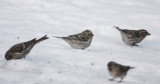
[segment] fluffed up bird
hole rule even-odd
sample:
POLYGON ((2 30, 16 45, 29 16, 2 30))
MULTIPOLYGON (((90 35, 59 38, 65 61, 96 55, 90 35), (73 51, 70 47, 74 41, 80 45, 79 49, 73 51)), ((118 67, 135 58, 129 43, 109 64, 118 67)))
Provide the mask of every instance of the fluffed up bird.
POLYGON ((48 39, 47 35, 43 36, 42 38, 38 39, 35 38, 31 40, 26 42, 20 43, 14 45, 6 52, 5 57, 6 60, 17 59, 25 58, 27 55, 28 53, 29 55, 29 53, 34 46, 36 44, 47 39, 48 39))
POLYGON ((86 30, 82 32, 77 34, 66 36, 68 37, 62 37, 52 36, 54 37, 62 39, 69 44, 72 48, 77 49, 82 49, 83 50, 89 47, 92 41, 93 36, 94 36, 92 32, 90 30, 86 30))
POLYGON ((117 27, 114 26, 116 29, 120 31, 123 42, 127 44, 128 45, 134 46, 138 46, 137 43, 140 43, 147 35, 151 35, 152 34, 148 33, 148 31, 144 29, 136 30, 120 29, 121 28, 117 27))
POLYGON ((108 80, 112 81, 116 78, 120 78, 121 80, 118 82, 122 82, 124 77, 128 74, 127 73, 129 70, 134 68, 135 67, 126 66, 116 63, 112 61, 110 62, 109 62, 107 66, 108 66, 108 70, 111 76, 113 76, 113 78, 108 80))

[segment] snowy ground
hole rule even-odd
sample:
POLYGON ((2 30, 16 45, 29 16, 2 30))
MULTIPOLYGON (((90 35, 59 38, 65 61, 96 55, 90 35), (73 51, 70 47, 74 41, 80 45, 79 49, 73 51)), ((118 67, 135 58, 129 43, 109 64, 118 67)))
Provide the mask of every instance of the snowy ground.
POLYGON ((130 71, 122 84, 158 84, 160 81, 160 24, 160 0, 0 0, 0 57, 0 84, 117 84, 118 78, 116 81, 112 82, 107 79, 111 78, 108 72, 106 66, 109 61, 115 61, 122 64, 126 65, 130 65, 136 67, 136 68, 130 71), (30 40, 36 37, 39 38, 46 34, 49 36, 66 36, 72 34, 78 33, 86 29, 90 29, 94 34, 93 42, 90 47, 84 51, 80 50, 71 49, 69 45, 62 40, 54 38, 51 38, 39 44, 34 47, 29 55, 25 59, 15 60, 6 61, 4 57, 6 51, 14 44, 30 40), (145 29, 149 31, 152 35, 147 37, 143 42, 139 44, 139 47, 131 47, 124 44, 121 40, 120 33, 112 26, 118 26, 125 29, 145 29))

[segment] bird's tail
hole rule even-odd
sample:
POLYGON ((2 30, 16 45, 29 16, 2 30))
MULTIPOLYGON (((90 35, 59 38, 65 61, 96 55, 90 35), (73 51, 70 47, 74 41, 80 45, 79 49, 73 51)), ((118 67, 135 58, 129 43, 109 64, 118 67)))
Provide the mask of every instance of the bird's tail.
POLYGON ((48 38, 46 34, 45 36, 41 37, 40 39, 36 40, 36 44, 49 38, 49 36, 48 38))
POLYGON ((55 38, 63 39, 63 37, 51 36, 55 38))
POLYGON ((118 31, 120 31, 122 30, 118 27, 114 26, 118 31))
POLYGON ((134 69, 136 67, 131 67, 130 65, 129 69, 134 69))

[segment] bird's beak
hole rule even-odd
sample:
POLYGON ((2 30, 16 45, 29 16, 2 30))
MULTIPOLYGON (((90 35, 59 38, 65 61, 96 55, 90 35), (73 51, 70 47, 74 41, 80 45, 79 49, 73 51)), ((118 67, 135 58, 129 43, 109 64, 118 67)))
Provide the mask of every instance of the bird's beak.
POLYGON ((149 32, 148 35, 151 35, 149 32))
POLYGON ((93 36, 95 35, 91 34, 89 35, 93 36))

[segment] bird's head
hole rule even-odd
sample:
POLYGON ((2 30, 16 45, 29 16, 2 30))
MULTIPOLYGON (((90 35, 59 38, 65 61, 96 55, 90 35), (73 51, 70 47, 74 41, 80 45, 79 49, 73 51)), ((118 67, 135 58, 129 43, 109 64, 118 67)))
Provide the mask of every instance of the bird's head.
POLYGON ((141 35, 145 37, 145 36, 150 35, 151 35, 147 30, 143 29, 142 29, 138 31, 142 34, 141 35))
POLYGON ((90 30, 86 30, 82 32, 84 34, 90 37, 93 37, 94 36, 92 32, 90 30))
POLYGON ((10 60, 14 58, 12 56, 14 55, 11 54, 6 54, 5 57, 6 60, 10 60))
POLYGON ((107 68, 111 70, 111 67, 117 64, 118 63, 116 63, 112 61, 110 61, 107 66, 109 67, 107 68))
POLYGON ((110 61, 108 64, 108 66, 110 66, 116 64, 114 61, 110 61))

